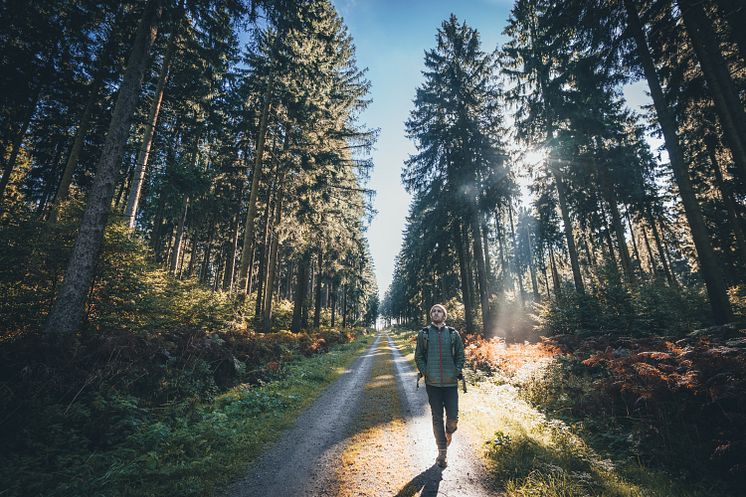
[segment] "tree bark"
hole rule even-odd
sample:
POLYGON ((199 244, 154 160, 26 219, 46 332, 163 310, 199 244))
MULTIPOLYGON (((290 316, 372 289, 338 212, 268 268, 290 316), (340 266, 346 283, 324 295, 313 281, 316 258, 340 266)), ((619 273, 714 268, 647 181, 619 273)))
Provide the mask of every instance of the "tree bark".
MULTIPOLYGON (((284 190, 281 186, 275 206, 273 228, 271 232, 270 253, 270 257, 268 265, 267 288, 262 316, 262 328, 264 332, 269 332, 271 328, 272 310, 274 283, 276 275, 278 263, 278 255, 279 239, 276 230, 280 223, 282 218, 282 206, 284 194, 284 190)), ((282 185, 282 180, 279 184, 282 185)))
MULTIPOLYGON (((635 278, 627 245, 620 213, 618 207, 616 193, 614 190, 606 170, 603 165, 596 164, 596 169, 598 173, 601 190, 605 199, 610 212, 612 224, 617 242, 617 249, 619 253, 624 274, 629 283, 634 283, 635 278)), ((597 139, 597 145, 600 149, 600 144, 597 139)))
POLYGON ((512 211, 512 203, 508 201, 508 212, 511 234, 511 238, 513 249, 513 256, 512 260, 513 272, 518 283, 519 291, 519 300, 521 308, 525 308, 524 289, 522 275, 523 275, 518 263, 517 252, 517 242, 515 232, 515 228, 512 211))
POLYGON ((342 285, 342 327, 344 330, 347 326, 348 309, 347 306, 347 296, 348 288, 346 283, 342 285))
MULTIPOLYGON (((39 102, 41 95, 42 84, 40 82, 37 87, 32 100, 24 116, 21 124, 13 140, 12 147, 8 159, 4 165, 2 177, 0 179, 0 212, 2 208, 2 201, 13 170, 15 167, 20 150, 24 139, 39 102)), ((5 150, 0 150, 0 153, 4 154, 5 150)))
POLYGON ((336 307, 337 293, 338 289, 334 286, 334 280, 332 280, 330 284, 332 288, 331 293, 331 328, 335 327, 336 319, 336 307))
POLYGON ((717 324, 723 324, 732 320, 733 316, 721 267, 717 261, 701 211, 693 190, 677 134, 677 127, 672 113, 667 105, 647 43, 637 11, 632 0, 623 0, 627 11, 629 27, 636 44, 637 52, 646 77, 659 121, 663 132, 665 145, 669 153, 670 162, 675 180, 678 187, 685 213, 690 227, 698 258, 700 273, 705 283, 714 319, 717 324))
POLYGON ((642 266, 640 254, 637 242, 635 236, 634 231, 634 227, 631 218, 629 214, 629 208, 626 208, 625 216, 629 227, 634 256, 641 271, 642 271, 642 266))
POLYGON ((313 327, 317 329, 320 327, 321 313, 322 280, 323 270, 323 252, 320 248, 317 256, 318 272, 316 279, 316 284, 314 304, 315 308, 314 310, 313 327))
POLYGON ((233 220, 233 233, 230 252, 227 259, 223 283, 223 290, 229 292, 232 290, 235 268, 236 256, 237 252, 240 227, 240 204, 239 209, 236 213, 233 220))
POLYGON ((210 216, 210 221, 209 223, 207 237, 203 259, 200 270, 200 282, 206 283, 209 278, 209 273, 210 261, 214 236, 215 220, 213 216, 210 216))
POLYGON ((473 314, 474 310, 472 301, 471 286, 469 282, 470 276, 470 265, 468 259, 468 253, 467 249, 468 237, 465 236, 465 232, 462 228, 458 237, 458 252, 461 281, 461 285, 465 315, 466 333, 475 333, 475 327, 473 314))
POLYGON ((49 221, 52 225, 56 223, 60 205, 67 199, 74 171, 79 159, 85 137, 87 133, 97 94, 92 90, 84 108, 66 163, 61 180, 56 193, 52 206, 50 210, 49 221))
POLYGON ((709 17, 702 5, 702 0, 678 0, 685 26, 701 68, 711 92, 724 133, 724 139, 732 153, 736 165, 742 178, 746 181, 746 113, 735 84, 730 74, 728 64, 722 54, 719 42, 709 17))
POLYGON ((736 209, 736 205, 729 186, 725 181, 717 158, 714 146, 708 143, 707 151, 715 178, 715 182, 726 208, 728 215, 728 220, 736 240, 737 251, 742 262, 746 264, 746 237, 736 209))
POLYGON ((270 74, 270 79, 264 94, 262 104, 259 127, 252 171, 252 177, 247 209, 246 219, 244 229, 244 240, 239 271, 239 280, 238 291, 245 295, 248 290, 248 275, 251 255, 253 251, 254 239, 254 220, 256 213, 256 204, 259 180, 261 173, 268 118, 271 102, 271 96, 274 85, 274 76, 270 74))
POLYGON ((510 285, 510 289, 514 290, 514 282, 511 275, 510 265, 506 263, 506 250, 502 227, 500 220, 501 215, 501 211, 498 207, 495 212, 495 225, 498 244, 500 263, 500 274, 499 279, 497 282, 499 288, 504 290, 506 280, 510 285))
POLYGON ((551 271, 555 295, 558 298, 561 294, 561 288, 560 281, 555 261, 554 252, 550 245, 549 249, 551 269, 551 271))
POLYGON ((738 47, 743 62, 746 62, 746 32, 743 28, 746 24, 746 7, 743 3, 743 0, 715 0, 719 6, 724 17, 729 25, 731 37, 738 47))
POLYGON ((558 197, 561 214, 563 221, 563 226, 570 259, 575 288, 577 293, 584 294, 585 290, 580 269, 578 254, 574 238, 571 219, 567 202, 567 196, 566 187, 560 173, 556 167, 550 167, 555 180, 558 193, 558 197))
POLYGON ((259 268, 257 292, 255 307, 255 321, 258 321, 261 317, 263 309, 263 304, 264 294, 267 290, 266 283, 267 269, 269 262, 270 249, 269 246, 269 239, 270 219, 272 199, 272 190, 274 185, 270 185, 267 194, 267 200, 263 217, 263 227, 261 253, 259 268))
POLYGON ((130 230, 134 229, 142 187, 147 169, 150 152, 155 131, 172 60, 175 52, 178 31, 174 31, 170 38, 159 73, 154 96, 144 128, 143 139, 138 155, 136 166, 129 193, 124 217, 130 230))
POLYGON ((658 230, 656 221, 651 213, 647 212, 648 222, 651 228, 656 245, 665 275, 667 280, 671 286, 675 287, 677 284, 669 264, 667 254, 658 230))
POLYGON ((307 293, 310 261, 311 255, 310 250, 307 250, 302 257, 298 268, 296 284, 296 289, 294 297, 294 302, 293 315, 291 327, 291 331, 296 332, 300 332, 302 328, 303 314, 303 310, 307 297, 307 293))
MULTIPOLYGON (((88 97, 81 116, 62 176, 55 195, 53 204, 50 210, 49 220, 50 224, 56 223, 58 213, 61 203, 67 199, 74 172, 77 165, 85 138, 88 133, 96 102, 103 85, 108 63, 110 64, 117 44, 114 36, 110 35, 101 51, 96 63, 93 79, 88 87, 88 97)), ((115 28, 119 26, 122 15, 121 8, 117 14, 117 19, 111 24, 115 28)))
POLYGON ((489 296, 484 254, 480 229, 479 215, 475 205, 471 218, 472 239, 478 279, 478 291, 480 299, 483 326, 482 332, 485 336, 491 327, 491 320, 489 304, 489 296))
POLYGON ((150 0, 146 7, 138 28, 114 109, 94 181, 80 228, 58 297, 49 315, 45 328, 46 333, 70 334, 78 328, 83 317, 85 301, 93 279, 95 265, 101 250, 105 225, 110 208, 119 164, 127 138, 133 113, 136 107, 150 48, 157 34, 157 26, 162 9, 160 0, 150 0))
POLYGON ((189 196, 186 196, 184 200, 182 212, 179 221, 171 255, 170 266, 169 266, 171 274, 175 275, 178 263, 181 257, 183 237, 190 201, 189 196))
POLYGON ((533 261, 533 250, 531 242, 531 231, 527 229, 526 232, 526 243, 528 251, 528 263, 534 301, 540 301, 540 296, 537 281, 537 277, 533 261))

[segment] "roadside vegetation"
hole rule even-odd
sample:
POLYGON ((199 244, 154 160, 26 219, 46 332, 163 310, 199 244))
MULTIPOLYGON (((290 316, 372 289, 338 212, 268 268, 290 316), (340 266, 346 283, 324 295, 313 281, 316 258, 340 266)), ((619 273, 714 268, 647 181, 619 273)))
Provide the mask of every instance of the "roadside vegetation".
POLYGON ((309 405, 371 340, 364 327, 331 328, 328 313, 322 313, 321 327, 294 333, 286 330, 292 322, 293 302, 280 300, 275 306, 273 333, 254 332, 254 298, 214 291, 194 278, 176 279, 150 259, 148 248, 138 237, 130 237, 125 225, 114 224, 107 230, 104 251, 90 296, 85 324, 79 333, 64 338, 40 332, 67 249, 71 225, 59 223, 51 237, 41 234, 35 223, 22 223, 0 230, 4 245, 18 248, 4 253, 1 283, 3 320, 0 344, 0 440, 1 495, 78 496, 82 495, 127 496, 211 495, 221 486, 241 475, 250 461, 309 405), (11 241, 24 239, 30 244, 21 246, 11 241))
MULTIPOLYGON (((729 450, 740 445, 743 429, 737 424, 743 388, 743 337, 719 341, 707 335, 699 334, 679 340, 678 345, 660 338, 640 341, 606 338, 577 339, 572 349, 560 339, 544 339, 538 342, 506 344, 504 340, 466 336, 467 380, 471 386, 461 402, 464 429, 484 444, 484 454, 496 487, 503 489, 509 497, 536 496, 692 496, 736 496, 742 483, 738 476, 741 453, 729 450), (719 393, 717 399, 700 390, 706 384, 719 393), (713 360, 722 353, 730 357, 725 361, 713 360), (722 411, 717 415, 702 416, 702 412, 722 411), (636 347, 619 354, 624 345, 636 347), (680 375, 678 385, 673 375, 680 375)), ((413 360, 414 332, 400 330, 391 333, 400 348, 413 360)))

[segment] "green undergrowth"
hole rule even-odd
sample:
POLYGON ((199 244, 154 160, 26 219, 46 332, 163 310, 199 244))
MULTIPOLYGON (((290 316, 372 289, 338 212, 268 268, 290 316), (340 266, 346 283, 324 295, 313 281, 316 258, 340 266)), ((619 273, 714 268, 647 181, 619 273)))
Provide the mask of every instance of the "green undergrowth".
POLYGON ((4 451, 0 459, 0 495, 17 496, 32 495, 55 496, 200 496, 211 495, 244 472, 247 465, 322 392, 371 341, 371 336, 361 336, 352 342, 335 346, 325 353, 289 362, 272 380, 254 385, 240 384, 201 404, 190 398, 156 406, 147 406, 137 397, 120 393, 100 392, 92 398, 66 405, 52 405, 32 416, 45 425, 28 426, 37 429, 23 451, 11 453, 4 451), (111 440, 93 440, 97 431, 111 440))
MULTIPOLYGON (((682 475, 655 469, 634 456, 633 435, 627 432, 628 440, 620 431, 604 433, 603 428, 609 420, 597 419, 595 426, 584 422, 573 422, 571 418, 554 409, 555 393, 547 390, 545 368, 534 369, 530 374, 518 371, 471 369, 468 364, 465 373, 470 389, 461 402, 462 429, 484 443, 483 455, 495 488, 503 490, 508 497, 708 497, 733 495, 720 482, 701 480, 692 482, 682 475)), ((412 359, 416 332, 397 329, 389 332, 402 352, 412 359)), ((550 360, 545 367, 556 368, 556 362, 550 360)), ((571 404, 573 399, 565 398, 565 409, 571 404)), ((584 383, 584 388, 593 389, 592 383, 584 383)), ((530 361, 525 366, 533 367, 530 361)))
POLYGON ((87 302, 84 322, 79 331, 61 339, 41 331, 64 272, 79 221, 80 207, 72 204, 61 214, 59 223, 50 226, 32 217, 4 218, 0 223, 0 496, 208 496, 244 471, 246 464, 308 405, 370 341, 363 328, 334 329, 322 321, 321 329, 292 333, 284 330, 292 313, 292 303, 276 301, 272 333, 253 332, 254 298, 213 290, 214 276, 182 274, 182 279, 173 278, 140 237, 131 236, 125 225, 116 221, 106 228, 104 248, 87 302))

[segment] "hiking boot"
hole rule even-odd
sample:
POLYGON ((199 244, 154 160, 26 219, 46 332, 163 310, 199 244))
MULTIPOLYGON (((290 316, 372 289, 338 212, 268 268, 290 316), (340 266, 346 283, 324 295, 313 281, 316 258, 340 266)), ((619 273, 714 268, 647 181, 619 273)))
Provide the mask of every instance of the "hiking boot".
POLYGON ((453 435, 452 433, 447 432, 445 433, 446 445, 449 446, 451 445, 453 435))
POLYGON ((436 464, 441 468, 446 468, 447 464, 446 455, 446 450, 439 450, 439 453, 436 459, 436 464))

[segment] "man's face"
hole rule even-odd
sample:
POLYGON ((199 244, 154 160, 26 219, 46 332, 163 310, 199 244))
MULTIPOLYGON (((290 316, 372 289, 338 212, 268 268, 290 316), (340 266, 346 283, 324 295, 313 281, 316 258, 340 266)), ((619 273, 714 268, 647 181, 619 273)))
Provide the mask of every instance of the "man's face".
POLYGON ((445 316, 443 310, 439 308, 435 308, 430 311, 431 318, 433 323, 440 323, 444 321, 445 316))

